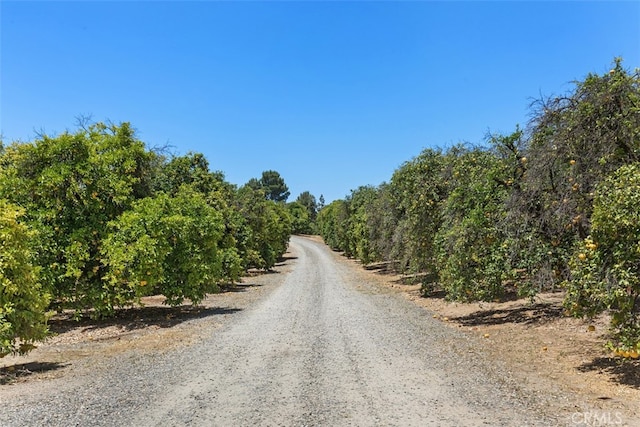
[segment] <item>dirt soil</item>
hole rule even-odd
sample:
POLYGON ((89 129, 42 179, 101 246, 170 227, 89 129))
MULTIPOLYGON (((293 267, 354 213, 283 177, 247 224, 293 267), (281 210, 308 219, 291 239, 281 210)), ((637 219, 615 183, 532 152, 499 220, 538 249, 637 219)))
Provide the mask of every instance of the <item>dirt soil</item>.
POLYGON ((119 310, 115 318, 94 321, 90 318, 74 319, 72 311, 56 314, 48 321, 52 336, 25 356, 7 356, 0 359, 0 385, 37 381, 73 375, 78 367, 95 365, 100 361, 135 349, 138 353, 157 352, 164 353, 178 347, 186 347, 200 340, 204 332, 198 326, 197 320, 209 317, 227 316, 241 310, 260 297, 264 290, 261 283, 268 281, 271 273, 285 272, 289 269, 284 261, 270 273, 252 272, 239 283, 221 293, 209 295, 196 307, 188 304, 177 307, 169 307, 163 304, 164 296, 143 297, 142 306, 119 310))
MULTIPOLYGON (((450 327, 483 338, 483 351, 506 364, 513 375, 525 382, 540 382, 573 393, 591 405, 604 411, 621 410, 640 421, 640 361, 622 361, 605 348, 608 319, 604 316, 588 321, 564 317, 562 307, 562 292, 540 294, 533 303, 527 299, 502 302, 464 304, 447 302, 441 297, 421 298, 419 285, 407 285, 401 276, 386 273, 381 270, 370 270, 363 273, 372 281, 402 295, 415 304, 431 312, 432 316, 450 327)), ((209 296, 199 307, 186 306, 175 308, 163 306, 161 297, 144 298, 144 308, 122 310, 115 319, 102 321, 82 320, 78 322, 72 319, 70 313, 58 314, 51 319, 50 326, 55 335, 29 354, 21 357, 8 356, 0 360, 0 385, 25 382, 34 382, 73 374, 73 365, 88 363, 135 347, 138 352, 161 352, 199 340, 201 332, 190 320, 213 314, 225 315, 226 307, 246 306, 260 297, 261 289, 259 277, 255 275, 226 292, 209 296)), ((335 253, 339 262, 358 264, 335 253)), ((275 269, 286 270, 286 264, 275 269)), ((545 384, 536 384, 541 388, 545 389, 545 384)))

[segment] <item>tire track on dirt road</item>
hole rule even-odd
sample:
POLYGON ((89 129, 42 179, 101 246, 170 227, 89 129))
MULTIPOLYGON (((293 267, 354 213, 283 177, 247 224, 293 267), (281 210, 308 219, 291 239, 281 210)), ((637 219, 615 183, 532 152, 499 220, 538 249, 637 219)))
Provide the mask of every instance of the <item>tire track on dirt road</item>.
MULTIPOLYGON (((556 409, 569 406, 567 398, 550 390, 531 391, 511 378, 504 365, 488 358, 479 350, 478 339, 434 320, 431 313, 384 287, 371 282, 353 263, 343 262, 323 244, 312 239, 293 236, 290 243, 290 253, 295 257, 278 268, 278 272, 249 279, 250 292, 220 295, 216 301, 228 307, 221 313, 193 319, 166 334, 150 331, 136 339, 129 338, 127 351, 108 353, 108 349, 120 341, 102 343, 82 342, 74 346, 94 353, 71 361, 69 367, 57 378, 40 378, 0 388, 0 426, 401 426, 545 426, 574 425, 556 409), (171 340, 166 347, 143 348, 140 343, 164 338, 171 340)), ((56 346, 34 356, 56 353, 56 346)))
POLYGON ((170 389, 157 405, 137 418, 134 425, 250 425, 287 426, 346 425, 369 426, 413 426, 544 425, 549 421, 528 410, 517 390, 509 390, 500 378, 492 378, 477 366, 459 367, 462 362, 452 350, 452 341, 466 342, 469 338, 437 323, 424 311, 392 295, 379 292, 361 282, 347 266, 336 263, 326 246, 304 238, 292 237, 291 250, 297 257, 294 269, 284 280, 282 285, 261 302, 243 313, 226 329, 215 332, 199 354, 199 370, 181 386, 170 389))

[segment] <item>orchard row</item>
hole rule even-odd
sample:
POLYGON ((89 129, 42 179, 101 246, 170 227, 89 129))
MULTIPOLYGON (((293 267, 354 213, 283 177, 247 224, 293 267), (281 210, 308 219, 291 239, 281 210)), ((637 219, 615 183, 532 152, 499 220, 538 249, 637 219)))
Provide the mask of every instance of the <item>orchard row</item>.
POLYGON ((305 191, 294 203, 285 204, 289 192, 283 180, 276 171, 264 171, 261 179, 253 179, 240 188, 226 182, 221 172, 210 172, 208 163, 203 155, 168 156, 160 150, 147 150, 128 124, 112 125, 97 123, 53 137, 43 135, 29 143, 14 143, 0 150, 0 355, 26 352, 47 335, 46 316, 50 310, 72 310, 79 316, 88 314, 97 318, 112 315, 117 308, 136 305, 147 295, 164 295, 168 305, 180 305, 186 300, 196 305, 206 296, 234 283, 249 269, 270 269, 286 250, 290 233, 309 231, 316 212, 315 198, 305 191))
POLYGON ((445 150, 427 149, 397 169, 387 184, 358 188, 343 200, 334 201, 319 213, 318 227, 325 240, 331 247, 365 263, 385 262, 398 271, 421 281, 424 294, 444 290, 448 299, 465 301, 498 299, 510 292, 532 298, 541 291, 566 288, 566 310, 575 316, 591 316, 606 311, 612 314, 612 346, 637 357, 640 342, 640 73, 625 70, 618 58, 610 71, 602 75, 590 74, 566 95, 539 100, 532 105, 532 120, 524 131, 518 128, 511 135, 491 135, 484 146, 457 145, 445 150))

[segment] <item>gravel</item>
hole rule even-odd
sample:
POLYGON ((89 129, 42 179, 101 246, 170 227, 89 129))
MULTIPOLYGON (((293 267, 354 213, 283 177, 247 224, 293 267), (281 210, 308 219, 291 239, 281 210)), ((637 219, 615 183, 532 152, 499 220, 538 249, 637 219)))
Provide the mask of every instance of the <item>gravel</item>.
POLYGON ((75 364, 63 377, 0 387, 0 425, 5 426, 447 426, 538 426, 570 424, 550 412, 551 402, 564 397, 536 394, 514 380, 500 362, 489 360, 478 350, 478 339, 435 321, 429 312, 366 280, 363 274, 347 263, 336 262, 335 256, 323 245, 310 239, 291 237, 291 252, 296 258, 290 261, 291 271, 261 276, 252 280, 263 288, 227 314, 190 320, 190 327, 198 331, 198 340, 160 352, 130 350, 110 357, 88 358, 75 364))

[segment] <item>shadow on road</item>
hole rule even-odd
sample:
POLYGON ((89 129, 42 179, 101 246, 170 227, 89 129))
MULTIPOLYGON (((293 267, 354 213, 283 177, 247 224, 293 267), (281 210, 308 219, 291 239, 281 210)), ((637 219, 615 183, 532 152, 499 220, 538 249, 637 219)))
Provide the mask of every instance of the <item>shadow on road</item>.
POLYGON ((563 311, 562 307, 556 304, 548 303, 538 303, 520 307, 479 311, 468 315, 450 319, 466 326, 495 325, 513 323, 524 324, 543 323, 558 318, 563 317, 563 311))
POLYGON ((54 371, 68 366, 68 363, 46 362, 29 362, 31 363, 18 364, 0 368, 0 385, 8 384, 20 379, 39 373, 54 371))
POLYGON ((228 287, 224 289, 224 292, 229 292, 233 293, 244 292, 248 291, 252 288, 256 288, 264 285, 257 284, 245 283, 237 283, 232 286, 228 287))
POLYGON ((233 313, 241 310, 236 308, 210 307, 185 305, 177 307, 155 306, 130 308, 117 310, 115 316, 111 318, 96 320, 85 317, 78 320, 74 319, 72 313, 61 313, 49 321, 49 329, 55 334, 60 334, 76 328, 82 328, 86 332, 111 326, 119 326, 122 330, 129 331, 145 328, 151 325, 155 325, 164 328, 169 328, 188 320, 233 313))

